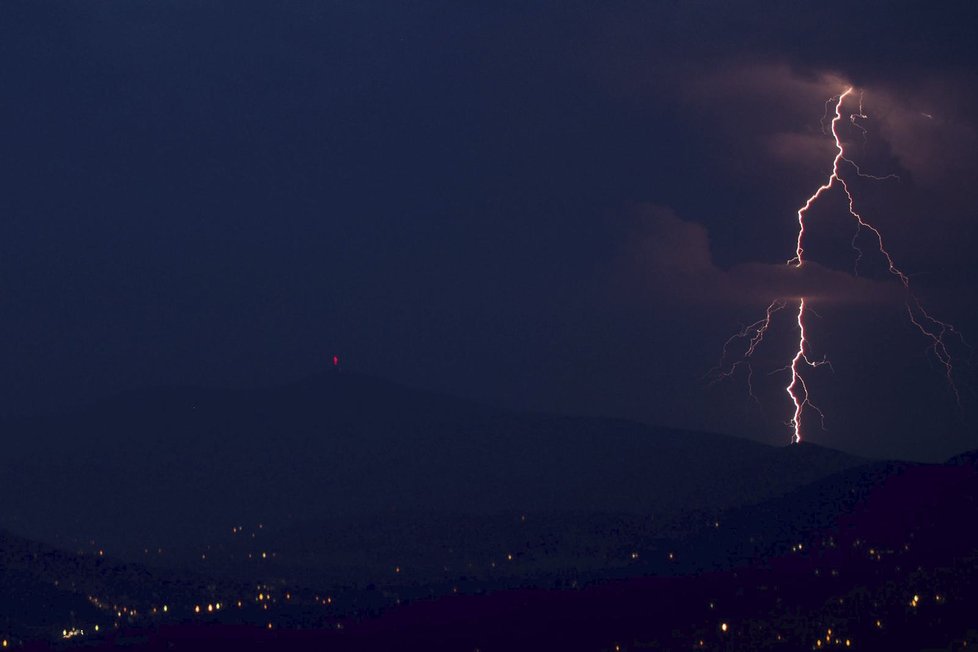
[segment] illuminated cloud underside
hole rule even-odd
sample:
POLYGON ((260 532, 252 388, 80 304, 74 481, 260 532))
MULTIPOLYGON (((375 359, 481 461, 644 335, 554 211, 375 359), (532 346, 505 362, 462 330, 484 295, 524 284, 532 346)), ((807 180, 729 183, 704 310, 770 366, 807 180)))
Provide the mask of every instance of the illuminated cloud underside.
MULTIPOLYGON (((953 326, 931 316, 910 289, 910 279, 895 263, 884 243, 882 234, 857 211, 853 193, 842 172, 843 166, 858 176, 875 180, 889 179, 894 175, 878 176, 863 173, 855 162, 846 157, 845 147, 838 133, 838 126, 843 117, 843 107, 848 98, 854 97, 854 90, 851 86, 826 102, 827 108, 834 103, 834 114, 829 124, 828 134, 833 138, 836 151, 829 176, 797 211, 798 231, 794 256, 787 263, 792 269, 799 269, 806 265, 804 244, 807 213, 822 196, 837 186, 841 187, 848 201, 848 211, 858 227, 851 244, 857 255, 857 265, 864 255, 858 244, 859 237, 865 230, 870 233, 886 263, 889 273, 897 278, 905 291, 905 304, 910 321, 928 340, 932 351, 943 367, 948 384, 958 403, 960 397, 954 381, 952 359, 945 337, 950 334, 959 335, 953 326)), ((803 419, 808 410, 815 412, 824 424, 825 415, 811 400, 804 372, 805 367, 814 368, 830 364, 826 358, 814 359, 809 354, 809 344, 806 334, 806 296, 776 298, 770 303, 764 317, 731 336, 724 345, 720 363, 711 373, 715 381, 733 376, 743 366, 746 370, 749 395, 753 398, 751 358, 771 326, 774 314, 785 308, 790 301, 798 303, 796 321, 798 332, 797 349, 790 362, 781 369, 790 373, 790 379, 785 389, 792 407, 792 414, 787 424, 791 430, 791 443, 797 443, 803 440, 803 419), (736 341, 746 341, 746 349, 733 363, 728 363, 728 350, 736 341)), ((858 121, 866 118, 860 98, 858 111, 849 115, 850 124, 865 134, 866 130, 858 121)))

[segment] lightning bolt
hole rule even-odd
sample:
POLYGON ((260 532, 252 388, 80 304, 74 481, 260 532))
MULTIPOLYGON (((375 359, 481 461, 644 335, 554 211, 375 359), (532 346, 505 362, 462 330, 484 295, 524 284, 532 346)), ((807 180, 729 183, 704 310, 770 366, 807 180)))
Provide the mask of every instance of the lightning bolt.
POLYGON ((817 360, 811 360, 808 356, 804 321, 805 313, 805 299, 800 297, 797 318, 797 322, 799 333, 798 348, 788 367, 791 373, 791 379, 786 391, 794 407, 793 414, 789 422, 792 432, 791 443, 799 443, 802 439, 802 416, 806 408, 810 408, 820 416, 824 428, 825 414, 811 402, 807 385, 804 377, 800 372, 800 366, 803 364, 813 368, 830 364, 827 359, 817 360))
MULTIPOLYGON (((786 262, 790 267, 801 268, 805 262, 806 215, 814 204, 825 194, 838 185, 848 201, 848 212, 857 227, 850 244, 856 253, 854 270, 857 274, 864 253, 859 244, 860 236, 867 232, 886 262, 888 272, 898 280, 906 292, 906 310, 911 323, 928 341, 929 349, 943 368, 949 386, 960 406, 960 396, 954 380, 953 359, 946 337, 953 334, 967 345, 955 327, 930 315, 910 288, 910 277, 898 267, 886 246, 881 232, 861 215, 856 206, 855 197, 842 171, 848 168, 858 177, 875 181, 900 180, 896 174, 879 176, 863 172, 857 163, 848 157, 837 127, 843 120, 843 105, 854 92, 853 86, 826 100, 824 114, 821 121, 822 131, 834 141, 835 153, 829 174, 813 194, 809 196, 797 211, 798 230, 794 256, 786 262)), ((793 410, 787 425, 791 431, 791 443, 800 443, 803 438, 803 417, 808 409, 818 415, 824 428, 825 414, 812 402, 804 370, 831 365, 827 358, 813 359, 809 354, 810 346, 806 334, 806 298, 798 297, 796 320, 798 336, 796 352, 788 364, 772 373, 788 372, 790 379, 785 389, 793 410)), ((719 365, 709 373, 714 383, 733 376, 741 366, 747 369, 748 395, 756 401, 752 384, 751 358, 769 330, 773 315, 788 306, 788 299, 778 298, 769 305, 763 318, 743 328, 728 339, 724 344, 719 365), (746 345, 739 359, 731 363, 727 361, 729 350, 737 341, 746 341, 746 345)), ((858 111, 847 116, 849 123, 867 139, 868 131, 860 121, 869 119, 863 108, 863 97, 860 93, 858 111)))
POLYGON ((747 384, 749 397, 759 404, 759 401, 754 393, 752 384, 753 370, 751 363, 751 358, 762 341, 770 326, 774 314, 787 306, 786 300, 778 298, 771 302, 766 310, 765 317, 751 324, 746 326, 726 340, 723 346, 720 361, 707 375, 711 385, 733 376, 741 366, 747 369, 747 384), (728 364, 729 349, 738 341, 746 341, 746 347, 740 358, 732 363, 728 364))

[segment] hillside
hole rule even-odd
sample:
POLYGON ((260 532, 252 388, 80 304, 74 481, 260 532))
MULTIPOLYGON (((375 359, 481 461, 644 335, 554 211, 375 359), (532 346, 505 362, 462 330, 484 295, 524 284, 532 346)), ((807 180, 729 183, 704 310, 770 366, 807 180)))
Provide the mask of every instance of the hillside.
POLYGON ((327 636, 340 649, 384 649, 394 643, 420 649, 539 649, 594 650, 672 649, 781 650, 844 648, 879 650, 968 649, 978 642, 978 529, 969 526, 978 519, 978 473, 973 466, 959 464, 960 457, 945 465, 880 465, 861 472, 846 472, 800 489, 786 497, 728 515, 733 528, 722 525, 710 538, 740 542, 739 549, 753 554, 727 560, 727 551, 677 546, 680 555, 696 559, 675 575, 664 571, 655 576, 599 583, 579 591, 519 591, 414 604, 377 621, 362 623, 344 637, 327 636), (769 545, 779 517, 812 525, 792 531, 779 550, 769 545), (729 562, 723 571, 703 572, 711 559, 729 562), (843 494, 854 499, 835 502, 843 494))
POLYGON ((978 643, 978 626, 973 605, 978 601, 978 530, 967 526, 978 518, 978 471, 958 458, 944 465, 883 463, 842 472, 760 505, 729 511, 718 525, 684 540, 671 541, 675 561, 664 554, 634 567, 619 580, 592 578, 572 588, 478 591, 436 599, 412 600, 377 617, 347 617, 304 629, 219 626, 213 617, 209 627, 177 620, 107 638, 105 650, 138 636, 143 649, 204 650, 232 637, 240 649, 343 650, 433 649, 533 650, 542 649, 587 650, 692 649, 730 650, 865 649, 964 649, 978 643), (695 543, 706 539, 717 545, 711 550, 695 543), (727 558, 733 548, 744 554, 727 558))
POLYGON ((0 522, 13 530, 70 547, 91 539, 118 552, 189 544, 213 537, 239 524, 274 521, 276 527, 342 515, 358 517, 395 511, 466 514, 588 512, 670 515, 680 511, 722 509, 764 500, 863 461, 814 446, 775 448, 727 436, 660 429, 625 421, 510 413, 349 373, 326 373, 287 386, 239 391, 180 388, 129 393, 51 417, 26 419, 4 425, 13 450, 0 461, 0 491, 11 498, 0 505, 0 522))

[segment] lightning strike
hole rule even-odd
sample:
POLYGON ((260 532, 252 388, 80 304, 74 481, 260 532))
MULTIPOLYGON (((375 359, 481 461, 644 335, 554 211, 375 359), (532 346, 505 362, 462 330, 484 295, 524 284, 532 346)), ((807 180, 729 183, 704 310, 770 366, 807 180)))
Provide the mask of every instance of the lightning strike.
MULTIPOLYGON (((847 200, 848 212, 855 222, 856 230, 850 243, 856 254, 854 271, 857 275, 864 253, 859 244, 860 236, 867 232, 886 263, 888 272, 900 282, 907 294, 906 307, 910 322, 929 342, 929 349, 942 367, 949 387, 960 405, 960 396, 954 380, 953 359, 945 337, 951 333, 968 346, 954 326, 930 315, 910 288, 910 277, 898 267, 886 246, 881 232, 857 210, 855 197, 843 173, 844 164, 858 177, 874 181, 899 180, 896 174, 876 175, 863 172, 859 165, 847 156, 837 125, 843 121, 843 108, 847 98, 854 94, 854 88, 850 87, 826 101, 824 114, 820 122, 824 134, 833 138, 835 148, 830 173, 812 195, 808 197, 797 211, 798 230, 794 256, 787 261, 788 266, 801 269, 805 261, 806 215, 815 203, 826 193, 839 185, 847 200)), ((798 336, 796 351, 788 364, 772 373, 789 372, 790 379, 785 389, 792 407, 792 414, 787 424, 791 431, 791 443, 800 443, 803 438, 803 418, 808 409, 818 415, 824 429, 825 415, 812 401, 804 373, 804 369, 832 365, 827 358, 815 359, 810 357, 805 325, 806 311, 814 312, 807 306, 805 297, 799 297, 796 321, 798 336)), ((774 314, 787 306, 788 299, 778 298, 770 303, 763 318, 743 328, 728 339, 723 346, 720 363, 710 373, 713 383, 733 376, 741 366, 747 369, 748 396, 757 401, 752 384, 753 371, 750 360, 770 328, 774 314), (739 359, 732 363, 727 362, 729 348, 737 341, 746 341, 746 345, 739 359)), ((860 92, 857 112, 848 115, 850 125, 861 133, 865 143, 869 131, 860 121, 869 119, 863 108, 863 97, 860 92)))
POLYGON ((732 336, 724 343, 719 364, 712 369, 708 375, 711 379, 711 385, 733 376, 742 365, 747 371, 747 378, 748 396, 756 402, 760 403, 754 393, 752 384, 753 370, 751 363, 751 358, 770 327, 773 315, 787 306, 786 300, 778 298, 771 302, 768 307, 764 318, 744 327, 732 336), (727 361, 729 349, 737 340, 746 340, 746 348, 740 358, 727 367, 727 361))
POLYGON ((800 372, 799 367, 802 363, 813 368, 830 364, 827 359, 817 360, 810 360, 806 349, 808 343, 806 338, 804 322, 805 310, 805 299, 800 297, 797 317, 797 322, 799 333, 798 348, 788 367, 791 373, 791 381, 785 389, 794 407, 793 414, 789 422, 792 431, 791 443, 798 443, 802 440, 801 431, 801 419, 805 408, 810 408, 820 416, 824 427, 825 414, 811 402, 807 385, 803 376, 800 372))

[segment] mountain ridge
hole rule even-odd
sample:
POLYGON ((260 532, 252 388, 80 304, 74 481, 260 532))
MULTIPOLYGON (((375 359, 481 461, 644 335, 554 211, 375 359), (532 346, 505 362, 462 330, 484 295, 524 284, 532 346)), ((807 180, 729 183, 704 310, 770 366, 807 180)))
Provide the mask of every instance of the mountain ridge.
POLYGON ((141 533, 149 540, 125 542, 137 547, 169 545, 183 529, 194 540, 205 530, 287 514, 286 520, 419 508, 440 512, 561 511, 573 510, 648 513, 731 506, 762 500, 833 472, 864 463, 863 459, 812 445, 783 449, 724 435, 658 428, 624 420, 512 412, 347 372, 331 372, 268 388, 229 390, 176 387, 129 392, 57 415, 9 423, 7 430, 18 444, 0 466, 0 489, 14 498, 0 508, 0 521, 45 541, 58 529, 76 538, 122 542, 126 534, 141 533))

